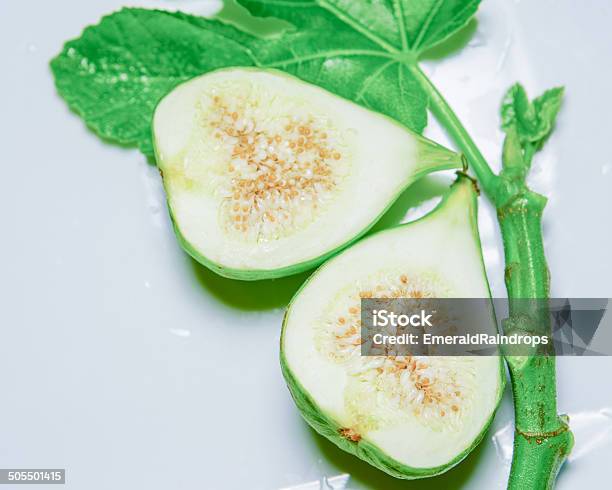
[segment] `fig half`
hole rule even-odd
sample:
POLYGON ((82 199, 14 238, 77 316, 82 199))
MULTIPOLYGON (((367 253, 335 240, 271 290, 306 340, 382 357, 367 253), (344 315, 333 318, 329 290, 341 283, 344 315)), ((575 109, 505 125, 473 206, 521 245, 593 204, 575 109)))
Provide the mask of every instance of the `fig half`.
POLYGON ((461 167, 461 156, 410 131, 388 118, 284 73, 272 70, 233 68, 212 72, 183 83, 162 99, 154 113, 153 128, 156 155, 176 233, 184 249, 205 266, 226 277, 247 280, 267 279, 298 273, 317 265, 364 234, 410 184, 423 175, 433 171, 461 167))
MULTIPOLYGON (((361 356, 360 298, 491 298, 482 258, 476 220, 476 192, 471 181, 463 176, 434 211, 420 220, 381 232, 364 239, 325 263, 305 284, 290 303, 284 321, 281 342, 281 363, 284 376, 294 400, 304 418, 315 430, 342 448, 392 476, 408 479, 437 475, 449 469, 462 460, 481 440, 493 418, 501 397, 505 381, 501 356, 361 356)), ((491 308, 491 334, 496 332, 495 319, 491 308)))

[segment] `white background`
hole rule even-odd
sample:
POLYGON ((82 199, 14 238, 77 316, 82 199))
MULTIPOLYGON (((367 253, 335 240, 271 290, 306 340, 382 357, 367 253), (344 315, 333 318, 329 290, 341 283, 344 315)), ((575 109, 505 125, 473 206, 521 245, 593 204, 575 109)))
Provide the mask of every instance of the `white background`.
MULTIPOLYGON (((224 280, 199 266, 180 250, 171 231, 157 172, 138 152, 107 145, 96 138, 56 95, 47 64, 66 40, 77 36, 82 28, 125 3, 119 0, 0 1, 0 150, 1 164, 0 219, 0 468, 66 468, 69 489, 276 489, 340 475, 333 488, 365 489, 504 488, 507 473, 512 414, 508 395, 485 442, 466 461, 443 477, 417 482, 398 482, 335 448, 310 430, 294 407, 279 371, 277 345, 283 308, 305 276, 255 284, 224 280)), ((533 186, 550 198, 544 228, 555 296, 612 296, 610 251, 612 198, 611 101, 612 4, 605 2, 484 0, 472 38, 463 50, 424 64, 492 163, 498 161, 501 138, 498 128, 498 106, 505 88, 520 79, 532 96, 558 83, 567 86, 567 96, 556 132, 535 163, 533 186)), ((607 487, 612 453, 612 359, 576 358, 559 361, 559 406, 571 416, 577 440, 574 453, 559 478, 558 489, 607 487)), ((503 295, 502 257, 493 213, 483 201, 480 218, 486 260, 494 293, 503 295)), ((394 216, 441 187, 432 181, 420 184, 393 210, 394 216)), ((186 5, 198 12, 212 12, 215 2, 164 2, 166 6, 186 5)), ((427 202, 407 212, 409 220, 433 204, 427 202)), ((448 144, 442 133, 433 125, 426 134, 448 144)), ((140 1, 140 5, 159 5, 163 3, 140 1)), ((318 482, 303 488, 318 489, 318 482)))

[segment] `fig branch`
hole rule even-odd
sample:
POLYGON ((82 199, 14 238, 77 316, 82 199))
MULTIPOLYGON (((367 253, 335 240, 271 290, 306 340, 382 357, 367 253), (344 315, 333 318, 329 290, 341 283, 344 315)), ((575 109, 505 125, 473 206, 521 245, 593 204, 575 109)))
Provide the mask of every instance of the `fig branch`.
MULTIPOLYGON (((466 156, 484 192, 496 208, 503 241, 505 258, 505 282, 510 304, 509 318, 504 321, 504 330, 545 333, 551 332, 547 313, 535 315, 525 311, 520 302, 512 302, 513 299, 544 299, 549 297, 550 289, 549 273, 542 238, 542 213, 546 203, 545 197, 529 189, 526 180, 534 154, 541 148, 551 131, 560 105, 563 89, 552 89, 530 103, 523 88, 517 84, 510 89, 502 105, 502 126, 506 132, 502 157, 502 171, 495 175, 471 137, 442 95, 418 66, 414 63, 412 71, 429 97, 432 112, 466 156)), ((553 488, 557 473, 574 444, 567 417, 557 414, 555 356, 535 355, 527 357, 505 356, 511 376, 515 414, 514 450, 508 488, 514 490, 536 490, 553 488)))

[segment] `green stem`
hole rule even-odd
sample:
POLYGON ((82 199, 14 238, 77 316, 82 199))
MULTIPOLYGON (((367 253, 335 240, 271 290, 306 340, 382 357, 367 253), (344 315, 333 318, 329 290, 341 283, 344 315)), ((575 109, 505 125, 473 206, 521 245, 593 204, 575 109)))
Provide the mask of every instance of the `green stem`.
MULTIPOLYGON (((523 162, 504 160, 504 170, 498 175, 494 174, 474 142, 442 95, 415 63, 411 69, 430 99, 430 106, 433 113, 466 156, 485 193, 496 207, 503 240, 506 266, 505 281, 510 302, 510 317, 503 323, 506 333, 517 330, 531 332, 550 333, 550 326, 547 311, 535 316, 512 299, 549 298, 549 274, 546 262, 542 238, 541 217, 546 201, 544 197, 528 189, 525 178, 533 153, 523 156, 523 162)), ((573 446, 573 438, 566 419, 557 415, 555 361, 553 356, 536 355, 527 357, 506 356, 511 376, 515 413, 515 433, 513 459, 508 485, 510 490, 542 490, 552 488, 559 469, 573 446)), ((517 155, 508 148, 507 155, 517 155)))
POLYGON ((430 99, 430 108, 438 120, 444 125, 446 130, 453 140, 458 144, 476 173, 480 183, 487 195, 494 190, 496 177, 490 168, 480 151, 463 126, 451 108, 437 89, 416 64, 411 64, 409 67, 418 80, 430 99))
MULTIPOLYGON (((508 488, 518 490, 552 488, 558 471, 572 447, 573 439, 566 418, 557 416, 555 356, 535 355, 528 357, 506 357, 511 377, 515 414, 515 433, 513 458, 508 488)), ((498 218, 501 229, 506 263, 505 274, 506 287, 510 301, 510 318, 504 322, 504 330, 508 333, 515 331, 545 334, 551 332, 547 308, 534 317, 523 298, 549 298, 549 275, 542 241, 541 218, 546 199, 525 187, 497 210, 498 218)))

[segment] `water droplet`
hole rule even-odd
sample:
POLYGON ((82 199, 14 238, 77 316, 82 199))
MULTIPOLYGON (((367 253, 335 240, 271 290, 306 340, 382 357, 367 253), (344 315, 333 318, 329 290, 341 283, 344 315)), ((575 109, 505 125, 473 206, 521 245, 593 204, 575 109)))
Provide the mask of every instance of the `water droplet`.
POLYGON ((587 457, 590 453, 600 451, 608 451, 612 444, 612 409, 605 407, 599 410, 585 411, 572 414, 569 414, 570 421, 570 425, 575 437, 575 445, 568 459, 570 462, 587 457))
POLYGON ((513 41, 512 35, 509 35, 506 40, 503 48, 498 60, 496 68, 497 73, 501 72, 507 60, 513 41))
POLYGON ((192 335, 191 334, 190 330, 178 328, 172 328, 168 330, 173 334, 179 337, 186 338, 190 337, 192 335))
POLYGON ((512 457, 513 439, 514 432, 513 427, 510 421, 495 433, 492 438, 496 451, 499 457, 505 464, 509 465, 512 457))
POLYGON ((282 490, 297 490, 298 488, 306 490, 348 490, 348 486, 350 479, 350 474, 343 474, 330 477, 324 476, 318 480, 283 488, 282 490))
POLYGON ((486 38, 478 33, 476 33, 468 43, 467 46, 471 48, 475 48, 480 47, 486 45, 486 38))

